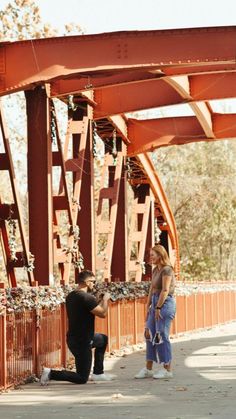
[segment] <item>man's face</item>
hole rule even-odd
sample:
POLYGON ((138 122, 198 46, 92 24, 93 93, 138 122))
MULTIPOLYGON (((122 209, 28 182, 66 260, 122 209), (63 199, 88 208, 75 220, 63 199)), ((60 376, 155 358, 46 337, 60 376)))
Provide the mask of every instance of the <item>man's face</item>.
POLYGON ((96 280, 94 276, 90 276, 92 277, 88 277, 85 282, 86 282, 87 287, 88 291, 88 292, 92 292, 95 284, 96 280))

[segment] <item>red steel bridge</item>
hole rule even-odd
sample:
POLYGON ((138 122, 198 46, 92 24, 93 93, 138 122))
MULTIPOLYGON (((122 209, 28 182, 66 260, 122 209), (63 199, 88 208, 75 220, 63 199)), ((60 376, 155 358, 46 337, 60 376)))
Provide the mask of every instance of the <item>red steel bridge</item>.
POLYGON ((80 251, 83 256, 85 268, 100 270, 108 281, 128 281, 132 274, 136 281, 144 279, 142 265, 147 249, 155 243, 155 226, 161 230, 161 242, 168 250, 171 257, 176 256, 176 271, 179 272, 179 250, 175 221, 163 189, 150 157, 150 152, 160 147, 202 141, 215 141, 236 136, 236 114, 214 113, 209 103, 212 99, 236 98, 236 27, 200 28, 150 31, 130 31, 90 35, 38 39, 16 42, 5 42, 0 44, 0 96, 25 91, 27 120, 28 174, 28 206, 29 220, 26 234, 17 186, 18 176, 14 169, 5 119, 1 109, 1 132, 4 152, 0 153, 0 171, 9 171, 13 200, 9 205, 0 199, 0 235, 9 286, 17 286, 17 269, 30 264, 30 252, 35 256, 35 269, 28 272, 29 285, 53 285, 53 269, 57 264, 60 274, 61 283, 67 283, 75 266, 79 266, 80 251), (195 115, 141 120, 127 117, 127 113, 177 104, 188 104, 195 115), (93 151, 95 126, 98 135, 104 142, 105 156, 96 212, 94 202, 94 172, 93 151), (66 139, 62 144, 54 102, 56 97, 68 105, 68 119, 66 139), (7 223, 8 218, 15 220, 20 236, 22 248, 12 261, 7 223), (63 212, 68 218, 67 252, 63 246, 60 230, 60 217, 63 212), (60 169, 57 194, 53 193, 52 185, 55 167, 60 169), (130 184, 133 192, 132 209, 127 203, 127 190, 130 184), (102 236, 106 247, 99 254, 98 245, 102 236), (68 172, 73 180, 72 194, 68 183, 68 172), (77 239, 77 225, 80 231, 79 248, 75 246, 77 239), (109 207, 108 215, 104 216, 104 202, 109 207), (132 246, 136 246, 136 255, 132 255, 132 246), (52 135, 56 143, 52 149, 52 135))

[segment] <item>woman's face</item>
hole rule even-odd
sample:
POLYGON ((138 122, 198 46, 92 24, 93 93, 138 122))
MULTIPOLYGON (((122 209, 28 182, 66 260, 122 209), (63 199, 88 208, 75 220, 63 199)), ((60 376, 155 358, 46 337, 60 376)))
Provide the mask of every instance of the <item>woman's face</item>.
POLYGON ((150 253, 150 260, 151 264, 157 265, 160 261, 160 256, 153 250, 151 250, 150 253))

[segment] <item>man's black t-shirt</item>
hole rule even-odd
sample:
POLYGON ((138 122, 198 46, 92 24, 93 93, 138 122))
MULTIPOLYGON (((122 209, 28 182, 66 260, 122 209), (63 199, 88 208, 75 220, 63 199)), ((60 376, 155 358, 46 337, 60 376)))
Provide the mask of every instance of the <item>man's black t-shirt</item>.
POLYGON ((78 290, 74 290, 67 295, 66 302, 66 307, 68 319, 68 332, 67 334, 68 338, 75 338, 76 340, 89 342, 92 340, 94 333, 94 316, 91 312, 98 304, 98 303, 94 296, 87 293, 83 291, 78 290))

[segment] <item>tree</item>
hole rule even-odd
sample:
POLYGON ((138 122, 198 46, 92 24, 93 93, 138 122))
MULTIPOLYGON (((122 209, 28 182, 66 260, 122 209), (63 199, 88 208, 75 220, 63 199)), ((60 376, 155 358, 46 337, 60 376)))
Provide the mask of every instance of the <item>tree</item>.
POLYGON ((233 280, 236 275, 236 265, 235 261, 236 251, 236 231, 235 227, 236 211, 236 190, 235 185, 236 169, 235 165, 236 151, 236 144, 232 139, 213 143, 206 142, 162 148, 153 153, 154 163, 161 178, 175 216, 180 241, 181 271, 183 278, 194 280, 233 280))
POLYGON ((82 33, 82 30, 80 26, 74 23, 67 23, 61 33, 57 28, 53 28, 50 24, 43 22, 40 14, 40 10, 34 0, 15 0, 8 3, 4 9, 0 11, 0 41, 13 41, 34 38, 39 38, 52 37, 60 35, 77 34, 82 33))

